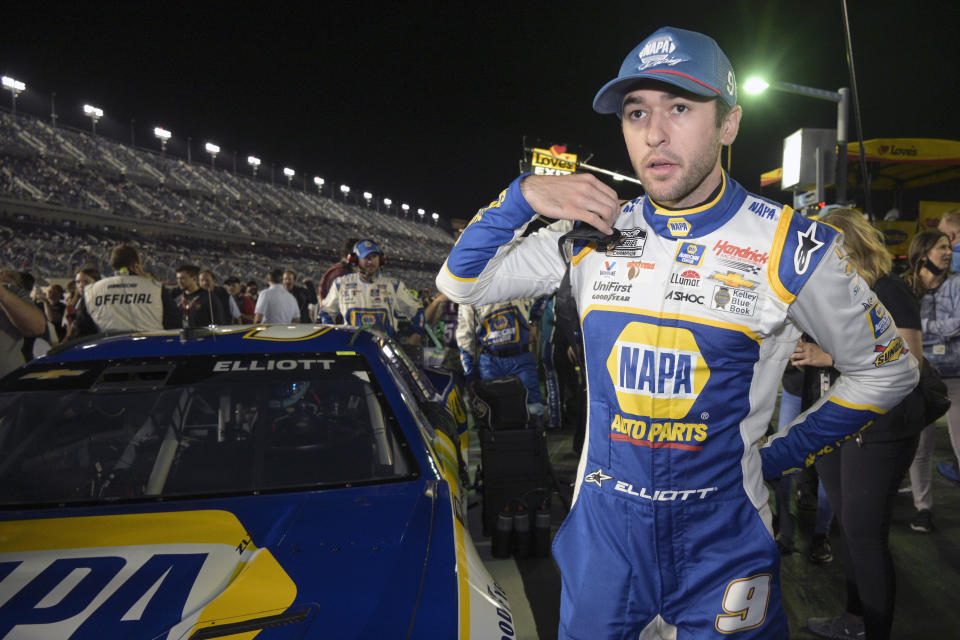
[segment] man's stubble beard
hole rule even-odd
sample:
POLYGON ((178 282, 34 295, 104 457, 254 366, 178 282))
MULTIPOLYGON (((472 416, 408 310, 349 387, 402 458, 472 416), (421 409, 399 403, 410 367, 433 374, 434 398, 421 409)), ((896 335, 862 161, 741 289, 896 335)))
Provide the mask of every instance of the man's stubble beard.
MULTIPOLYGON (((714 134, 707 152, 694 159, 689 171, 681 177, 679 182, 671 187, 666 187, 661 191, 655 183, 650 186, 644 184, 645 193, 656 202, 661 203, 677 202, 683 199, 699 187, 713 170, 719 157, 721 146, 719 128, 714 134)), ((636 172, 639 178, 640 173, 636 172)))

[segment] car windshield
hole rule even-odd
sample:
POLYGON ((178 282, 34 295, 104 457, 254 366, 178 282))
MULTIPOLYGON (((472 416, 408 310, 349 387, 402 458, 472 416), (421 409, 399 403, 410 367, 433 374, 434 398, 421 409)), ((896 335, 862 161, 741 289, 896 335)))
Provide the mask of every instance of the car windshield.
POLYGON ((414 477, 418 470, 395 419, 365 359, 358 355, 314 354, 267 356, 200 356, 170 359, 105 361, 35 365, 6 378, 0 394, 0 505, 92 502, 286 490, 309 487, 330 487, 394 481, 414 477))

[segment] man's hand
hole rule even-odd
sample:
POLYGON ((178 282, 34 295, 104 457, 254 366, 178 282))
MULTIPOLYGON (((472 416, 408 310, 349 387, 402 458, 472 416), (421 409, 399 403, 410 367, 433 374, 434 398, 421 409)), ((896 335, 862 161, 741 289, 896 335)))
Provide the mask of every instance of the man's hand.
POLYGON ((550 218, 582 221, 607 234, 613 233, 613 225, 619 213, 619 201, 616 192, 593 175, 584 173, 562 176, 547 176, 531 175, 523 179, 520 184, 522 194, 530 206, 538 213, 550 218))

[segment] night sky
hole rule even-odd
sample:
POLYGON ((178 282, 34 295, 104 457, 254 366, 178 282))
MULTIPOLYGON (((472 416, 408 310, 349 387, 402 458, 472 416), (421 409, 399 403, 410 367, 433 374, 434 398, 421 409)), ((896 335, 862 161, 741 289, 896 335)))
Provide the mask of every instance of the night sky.
MULTIPOLYGON (((849 85, 840 0, 671 2, 522 2, 496 9, 441 3, 344 2, 328 3, 123 2, 111 3, 5 3, 0 72, 25 82, 29 90, 18 98, 18 110, 49 118, 52 91, 60 123, 90 129, 80 109, 86 101, 106 111, 97 131, 130 143, 132 118, 136 145, 159 148, 151 129, 160 124, 174 133, 168 152, 186 156, 186 136, 191 136, 194 160, 209 162, 202 144, 209 139, 222 147, 217 166, 232 168, 234 150, 243 173, 249 153, 275 165, 279 181, 283 166, 339 184, 452 217, 466 218, 489 201, 517 174, 523 135, 592 152, 592 164, 619 171, 629 171, 616 117, 595 115, 590 106, 596 90, 615 75, 626 53, 658 27, 668 25, 702 31, 715 38, 731 59, 740 84, 750 75, 763 72, 768 78, 832 90, 849 85)), ((864 137, 960 138, 957 69, 960 57, 958 8, 952 2, 849 2, 864 137)), ((802 127, 835 127, 836 104, 773 91, 757 99, 740 93, 744 116, 733 150, 733 176, 751 190, 758 191, 760 172, 780 166, 783 137, 802 127)), ((788 195, 769 187, 763 195, 787 201, 788 195)))

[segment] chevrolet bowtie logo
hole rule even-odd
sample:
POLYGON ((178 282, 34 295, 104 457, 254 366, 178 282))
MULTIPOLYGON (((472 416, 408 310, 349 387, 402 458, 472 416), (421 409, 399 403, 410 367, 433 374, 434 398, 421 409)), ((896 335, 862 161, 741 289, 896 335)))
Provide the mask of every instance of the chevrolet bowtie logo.
POLYGON ((22 380, 39 380, 54 379, 66 376, 75 376, 85 374, 85 370, 55 369, 51 370, 29 373, 21 377, 22 380))
POLYGON ((725 275, 714 271, 710 278, 721 282, 729 287, 751 289, 759 283, 745 279, 738 273, 731 271, 727 271, 725 275))

